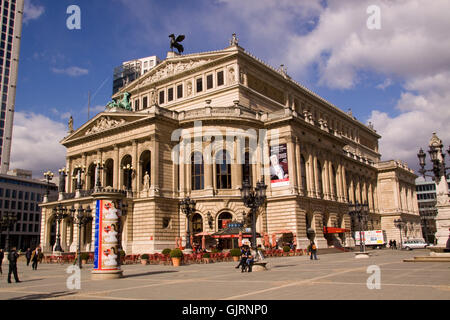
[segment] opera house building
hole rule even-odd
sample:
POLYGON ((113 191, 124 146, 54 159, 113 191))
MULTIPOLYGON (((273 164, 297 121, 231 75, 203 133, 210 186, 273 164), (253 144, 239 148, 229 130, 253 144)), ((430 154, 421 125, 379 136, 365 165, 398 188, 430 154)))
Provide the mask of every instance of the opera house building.
MULTIPOLYGON (((366 203, 369 208, 364 230, 385 230, 388 239, 400 240, 400 234, 393 221, 401 217, 406 222, 402 238, 422 238, 420 220, 415 188, 415 174, 406 164, 399 161, 381 161, 380 138, 372 126, 361 123, 349 112, 345 112, 290 78, 283 67, 273 68, 244 50, 235 40, 224 50, 182 55, 170 52, 160 64, 124 87, 112 97, 114 103, 76 130, 71 129, 61 142, 67 150, 65 172, 60 173, 62 178, 58 197, 47 196, 42 206, 41 242, 44 252, 52 252, 58 237, 63 251, 76 251, 79 239, 84 251, 94 251, 96 223, 95 213, 98 199, 112 201, 120 212, 118 229, 123 250, 128 254, 152 253, 167 248, 174 248, 180 238, 183 246, 189 233, 197 243, 196 234, 203 232, 213 234, 227 227, 228 222, 242 222, 247 229, 250 209, 244 206, 240 190, 245 180, 255 187, 259 180, 267 184, 265 204, 257 209, 256 230, 259 235, 258 244, 264 245, 264 236, 281 241, 294 241, 298 248, 305 248, 313 239, 319 248, 354 246, 353 231, 359 230, 359 222, 349 214, 349 203, 366 203), (81 207, 94 217, 91 222, 82 225, 70 216, 76 214, 81 207), (180 201, 188 197, 195 200, 195 212, 188 216, 180 209, 180 201)), ((221 246, 226 249, 234 245, 233 240, 222 239, 221 246)))

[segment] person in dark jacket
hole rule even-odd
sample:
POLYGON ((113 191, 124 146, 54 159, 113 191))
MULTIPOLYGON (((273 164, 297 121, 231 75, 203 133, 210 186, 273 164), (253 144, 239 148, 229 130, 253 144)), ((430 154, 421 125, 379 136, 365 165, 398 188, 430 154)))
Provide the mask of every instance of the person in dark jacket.
POLYGON ((0 249, 0 274, 4 274, 2 272, 2 263, 4 258, 4 254, 3 249, 0 249))
POLYGON ((27 261, 27 265, 28 267, 31 260, 32 252, 30 248, 29 247, 26 251, 25 256, 27 261))
POLYGON ((311 242, 311 243, 308 248, 308 250, 310 253, 310 258, 312 261, 314 256, 314 260, 318 260, 317 255, 317 248, 314 242, 311 242))
POLYGON ((33 270, 37 270, 37 268, 39 260, 40 252, 41 252, 39 247, 38 247, 33 251, 32 256, 32 258, 31 259, 33 263, 32 264, 32 268, 33 270))
MULTIPOLYGON (((242 267, 242 270, 245 270, 244 269, 247 257, 245 255, 246 250, 245 250, 244 246, 241 246, 241 258, 239 264, 234 268, 239 269, 237 268, 242 267)), ((243 272, 245 271, 241 271, 243 272)))
POLYGON ((11 283, 11 274, 14 274, 14 276, 16 283, 20 283, 21 282, 18 277, 17 270, 17 262, 19 255, 16 250, 16 248, 12 248, 12 249, 8 256, 9 264, 8 283, 11 283))

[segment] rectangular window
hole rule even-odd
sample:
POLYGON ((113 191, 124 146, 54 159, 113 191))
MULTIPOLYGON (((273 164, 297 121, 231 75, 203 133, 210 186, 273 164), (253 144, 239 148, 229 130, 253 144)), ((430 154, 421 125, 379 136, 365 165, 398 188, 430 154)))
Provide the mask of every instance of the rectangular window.
POLYGON ((212 75, 208 75, 207 78, 207 89, 212 89, 213 87, 213 75, 211 74, 212 75))
POLYGON ((183 85, 181 84, 177 86, 177 99, 179 99, 183 97, 183 85))
POLYGON ((10 196, 11 189, 10 191, 10 189, 6 189, 5 196, 5 197, 9 198, 10 196))
POLYGON ((139 111, 139 99, 136 99, 135 102, 135 111, 139 111))
POLYGON ((224 84, 224 73, 225 72, 221 71, 217 73, 217 86, 225 85, 224 84))
POLYGON ((169 88, 168 91, 168 99, 169 103, 171 100, 172 102, 174 98, 173 89, 173 88, 169 88))
POLYGON ((198 78, 196 81, 196 88, 197 88, 196 92, 199 93, 197 92, 202 92, 203 90, 203 81, 202 81, 203 79, 202 78, 198 78))
POLYGON ((164 91, 160 91, 159 94, 159 104, 164 104, 165 100, 164 91))
POLYGON ((147 96, 143 98, 143 109, 146 109, 148 106, 148 97, 147 96))

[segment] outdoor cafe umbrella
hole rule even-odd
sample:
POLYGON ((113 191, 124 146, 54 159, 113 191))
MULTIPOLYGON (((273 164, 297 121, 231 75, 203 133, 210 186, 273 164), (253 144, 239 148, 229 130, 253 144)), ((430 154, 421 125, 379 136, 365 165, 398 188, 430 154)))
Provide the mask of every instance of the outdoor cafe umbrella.
POLYGON ((202 236, 202 250, 205 250, 206 246, 206 241, 205 237, 208 236, 212 235, 206 232, 202 232, 200 233, 195 234, 195 236, 202 236))
POLYGON ((276 245, 276 235, 274 232, 272 235, 272 247, 275 247, 276 245))
POLYGON ((239 232, 239 244, 238 242, 239 247, 242 247, 242 243, 243 237, 242 232, 239 232))
POLYGON ((264 235, 264 244, 265 242, 264 246, 268 248, 270 247, 269 235, 270 234, 266 233, 264 235))

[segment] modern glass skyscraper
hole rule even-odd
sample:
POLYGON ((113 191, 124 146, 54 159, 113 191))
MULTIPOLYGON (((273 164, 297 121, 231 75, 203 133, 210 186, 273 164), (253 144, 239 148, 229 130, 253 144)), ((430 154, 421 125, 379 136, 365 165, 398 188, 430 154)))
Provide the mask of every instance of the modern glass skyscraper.
POLYGON ((19 58, 23 14, 24 8, 24 0, 0 0, 1 6, 1 32, 0 55, 0 79, 1 101, 0 130, 0 173, 6 174, 9 169, 12 135, 15 107, 15 100, 19 58))

